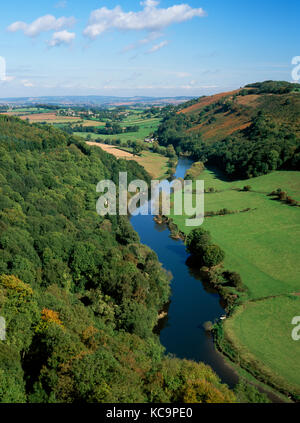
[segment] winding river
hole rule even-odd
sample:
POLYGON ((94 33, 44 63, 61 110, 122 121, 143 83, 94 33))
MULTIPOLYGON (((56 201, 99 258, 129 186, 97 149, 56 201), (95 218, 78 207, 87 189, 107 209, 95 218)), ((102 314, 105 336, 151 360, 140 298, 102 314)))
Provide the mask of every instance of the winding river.
MULTIPOLYGON (((140 236, 141 242, 152 248, 156 253, 164 268, 172 273, 173 277, 171 285, 172 295, 167 309, 168 313, 167 317, 161 320, 159 330, 161 342, 166 349, 166 353, 173 354, 179 358, 184 358, 203 362, 211 366, 221 379, 225 383, 232 387, 237 383, 238 377, 225 362, 221 354, 217 352, 214 346, 212 336, 203 329, 204 322, 214 321, 224 315, 224 310, 221 304, 220 296, 211 289, 203 284, 198 276, 187 267, 185 263, 188 256, 186 252, 184 243, 180 240, 173 240, 166 225, 159 225, 155 223, 151 215, 139 215, 131 217, 131 223, 140 236)), ((185 158, 180 158, 176 169, 175 178, 184 177, 186 170, 191 167, 192 162, 185 158)))

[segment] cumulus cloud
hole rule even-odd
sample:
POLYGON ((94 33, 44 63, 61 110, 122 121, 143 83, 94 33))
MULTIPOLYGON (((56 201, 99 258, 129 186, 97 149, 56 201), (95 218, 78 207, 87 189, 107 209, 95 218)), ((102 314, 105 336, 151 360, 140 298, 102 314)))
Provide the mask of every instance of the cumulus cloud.
POLYGON ((58 46, 65 44, 71 44, 71 42, 75 39, 76 35, 75 33, 70 32, 66 30, 62 30, 64 31, 56 32, 54 33, 51 40, 49 41, 48 42, 49 47, 53 47, 58 46))
POLYGON ((149 49, 147 53, 150 54, 156 52, 164 47, 170 43, 167 41, 163 41, 158 44, 154 45, 153 47, 149 49))
POLYGON ((11 24, 7 29, 10 33, 11 32, 23 31, 25 35, 31 37, 35 37, 39 35, 43 32, 52 31, 50 30, 58 31, 63 28, 68 28, 72 26, 76 23, 76 19, 73 17, 68 17, 70 18, 64 17, 56 18, 52 15, 47 15, 40 17, 31 23, 29 24, 22 21, 18 21, 11 24))
POLYGON ((195 17, 202 17, 206 15, 202 8, 193 8, 186 4, 175 5, 167 8, 158 8, 159 2, 152 0, 146 0, 141 2, 142 10, 138 12, 124 12, 120 5, 112 9, 109 9, 105 7, 95 10, 91 13, 88 24, 84 31, 84 35, 91 39, 95 39, 98 36, 111 29, 122 30, 132 30, 137 31, 146 30, 152 32, 156 32, 171 25, 172 24, 187 21, 195 17))

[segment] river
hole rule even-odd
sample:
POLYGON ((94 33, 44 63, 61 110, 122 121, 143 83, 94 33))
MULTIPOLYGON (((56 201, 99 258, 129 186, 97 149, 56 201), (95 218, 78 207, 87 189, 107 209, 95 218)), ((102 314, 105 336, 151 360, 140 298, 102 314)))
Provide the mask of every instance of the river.
MULTIPOLYGON (((171 353, 177 357, 201 361, 211 366, 223 382, 232 388, 238 382, 238 377, 225 362, 221 354, 216 351, 211 334, 207 333, 203 328, 203 324, 208 321, 213 322, 225 314, 219 295, 211 289, 203 284, 198 276, 192 273, 185 263, 188 256, 183 241, 170 238, 170 233, 166 225, 160 225, 155 223, 152 215, 131 216, 131 223, 139 235, 142 243, 148 245, 157 255, 164 268, 172 273, 173 277, 171 284, 172 293, 168 310, 167 318, 161 320, 159 330, 161 343, 166 349, 166 353, 171 353)), ((189 159, 180 158, 176 169, 175 178, 184 177, 186 170, 190 168, 192 163, 189 159)))

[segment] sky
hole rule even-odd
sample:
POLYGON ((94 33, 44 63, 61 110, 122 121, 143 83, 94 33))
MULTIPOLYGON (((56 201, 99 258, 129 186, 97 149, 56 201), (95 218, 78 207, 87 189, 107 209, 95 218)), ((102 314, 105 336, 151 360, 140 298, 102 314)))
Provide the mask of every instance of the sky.
POLYGON ((300 0, 157 0, 44 0, 39 2, 30 0, 14 0, 6 2, 1 6, 0 19, 0 97, 27 97, 61 95, 150 96, 195 96, 206 95, 238 88, 248 83, 272 79, 292 81, 292 59, 300 54, 300 35, 299 28, 300 0))

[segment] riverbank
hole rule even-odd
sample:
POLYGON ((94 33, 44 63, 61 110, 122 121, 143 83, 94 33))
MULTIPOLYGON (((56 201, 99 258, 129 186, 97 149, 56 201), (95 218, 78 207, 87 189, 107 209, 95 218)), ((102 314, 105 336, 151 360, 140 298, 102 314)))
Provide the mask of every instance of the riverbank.
MULTIPOLYGON (((159 320, 159 327, 160 341, 166 349, 166 354, 172 354, 179 358, 185 358, 210 365, 220 378, 222 382, 233 388, 238 383, 238 376, 226 362, 220 353, 215 349, 212 335, 203 329, 203 324, 208 321, 218 321, 224 314, 224 309, 217 292, 206 284, 202 284, 200 275, 192 272, 186 264, 188 256, 184 243, 181 238, 171 239, 166 220, 157 224, 151 215, 131 216, 131 223, 138 234, 142 243, 147 245, 154 250, 163 266, 172 276, 171 288, 172 294, 163 318, 159 320)), ((191 166, 192 162, 186 158, 180 158, 176 170, 175 178, 183 178, 187 169, 191 166)))
MULTIPOLYGON (((295 196, 300 195, 300 183, 299 172, 277 172, 247 181, 230 182, 213 171, 206 170, 199 178, 204 179, 206 189, 212 188, 211 192, 205 196, 205 210, 216 211, 224 208, 237 210, 245 208, 255 209, 245 213, 228 214, 205 219, 203 227, 211 232, 214 243, 220 246, 226 253, 224 267, 232 271, 239 271, 243 282, 247 288, 247 292, 240 294, 236 301, 234 308, 241 311, 237 318, 233 312, 224 322, 224 331, 226 335, 218 347, 226 353, 226 341, 236 353, 226 354, 257 378, 297 400, 300 374, 298 358, 300 354, 299 344, 291 339, 291 327, 292 311, 291 304, 295 305, 294 313, 299 314, 300 303, 299 297, 293 294, 300 291, 299 282, 299 245, 298 241, 300 232, 298 209, 274 201, 266 194, 277 189, 280 183, 283 189, 295 196), (280 296, 280 315, 271 298, 280 296), (243 186, 249 184, 251 187, 249 192, 243 191, 243 186), (251 310, 247 304, 255 304, 257 312, 252 312, 253 306, 251 310), (262 310, 257 309, 257 304, 263 304, 262 310), (284 245, 284 254, 281 246, 284 245)), ((184 227, 186 216, 176 216, 170 215, 171 219, 185 235, 192 229, 184 227)), ((218 292, 223 295, 222 290, 218 292)))

